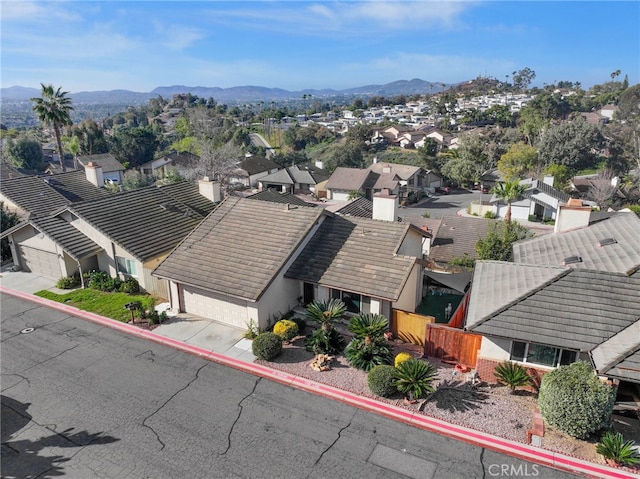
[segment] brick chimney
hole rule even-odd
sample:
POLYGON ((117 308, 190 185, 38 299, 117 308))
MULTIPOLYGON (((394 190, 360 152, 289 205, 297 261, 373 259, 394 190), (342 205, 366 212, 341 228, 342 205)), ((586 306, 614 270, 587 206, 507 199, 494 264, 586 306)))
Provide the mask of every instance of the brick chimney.
POLYGON ((86 179, 95 186, 99 188, 104 187, 103 171, 101 166, 94 162, 89 162, 85 168, 86 179))
POLYGON ((203 179, 198 181, 199 191, 201 195, 202 195, 211 201, 217 203, 221 201, 221 190, 220 183, 216 181, 212 181, 210 178, 205 176, 203 179))
POLYGON ((373 195, 373 219, 395 222, 397 220, 398 198, 396 195, 390 195, 388 190, 382 190, 384 191, 373 195))

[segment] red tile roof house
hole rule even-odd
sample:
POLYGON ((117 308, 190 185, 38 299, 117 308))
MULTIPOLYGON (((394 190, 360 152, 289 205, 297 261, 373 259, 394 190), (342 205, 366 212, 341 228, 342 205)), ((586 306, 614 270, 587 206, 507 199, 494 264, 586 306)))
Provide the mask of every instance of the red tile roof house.
POLYGON ((557 233, 540 236, 514 243, 514 263, 478 261, 474 271, 466 320, 464 329, 484 335, 477 363, 477 371, 482 380, 495 381, 493 371, 496 365, 506 360, 522 363, 540 376, 554 368, 580 359, 590 361, 599 375, 619 381, 621 387, 634 388, 640 397, 640 283, 640 220, 634 213, 619 213, 608 216, 591 214, 590 208, 561 207, 557 233))
MULTIPOLYGON (((170 282, 170 301, 172 310, 198 315, 243 329, 253 320, 261 328, 265 328, 282 314, 299 305, 316 299, 341 298, 347 302, 350 312, 381 313, 390 318, 393 308, 414 312, 421 299, 422 273, 421 259, 425 233, 413 226, 387 220, 337 216, 318 208, 233 197, 228 197, 156 268, 153 274, 170 282)), ((377 197, 380 217, 392 219, 397 208, 397 197, 377 197)))

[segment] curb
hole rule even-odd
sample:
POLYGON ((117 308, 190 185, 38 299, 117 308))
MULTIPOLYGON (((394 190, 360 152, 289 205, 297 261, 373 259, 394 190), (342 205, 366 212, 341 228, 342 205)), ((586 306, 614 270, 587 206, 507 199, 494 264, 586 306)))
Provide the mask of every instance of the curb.
POLYGON ((304 378, 233 358, 170 338, 124 323, 81 310, 77 308, 0 286, 0 293, 4 293, 63 312, 99 325, 170 347, 195 356, 254 375, 347 404, 381 416, 474 445, 482 447, 542 465, 573 473, 581 473, 592 477, 606 479, 638 479, 640 476, 633 473, 520 443, 426 416, 369 398, 361 396, 304 378))

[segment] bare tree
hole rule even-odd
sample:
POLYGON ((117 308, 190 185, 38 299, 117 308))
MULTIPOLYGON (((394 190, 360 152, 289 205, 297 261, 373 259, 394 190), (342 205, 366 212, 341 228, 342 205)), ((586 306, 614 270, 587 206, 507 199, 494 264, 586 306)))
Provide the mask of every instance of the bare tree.
POLYGON ((184 177, 191 180, 200 179, 205 176, 218 181, 223 185, 227 184, 227 179, 229 175, 235 168, 242 155, 242 151, 237 147, 231 144, 226 144, 220 147, 216 147, 214 141, 207 139, 203 139, 198 141, 199 151, 199 159, 191 166, 180 172, 184 177))
POLYGON ((591 181, 591 186, 588 193, 588 197, 597 204, 597 205, 601 210, 605 210, 613 204, 616 193, 618 189, 611 173, 606 171, 601 173, 591 181))

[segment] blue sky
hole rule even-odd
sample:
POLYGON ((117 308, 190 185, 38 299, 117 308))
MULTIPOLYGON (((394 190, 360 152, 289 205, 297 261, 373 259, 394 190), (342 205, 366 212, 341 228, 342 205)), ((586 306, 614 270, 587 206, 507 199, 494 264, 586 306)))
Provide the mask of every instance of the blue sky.
POLYGON ((460 2, 410 1, 208 1, 200 2, 178 1, 65 1, 45 2, 1 0, 0 4, 1 30, 1 88, 17 85, 39 88, 39 83, 51 83, 71 92, 122 89, 147 92, 158 86, 180 85, 216 87, 255 85, 293 90, 331 88, 340 89, 415 78, 440 83, 456 83, 482 75, 503 79, 526 66, 537 72, 533 85, 541 86, 563 80, 581 83, 585 88, 611 80, 610 73, 620 69, 632 85, 640 82, 640 2, 636 1, 464 1, 460 2))

